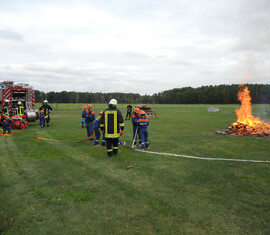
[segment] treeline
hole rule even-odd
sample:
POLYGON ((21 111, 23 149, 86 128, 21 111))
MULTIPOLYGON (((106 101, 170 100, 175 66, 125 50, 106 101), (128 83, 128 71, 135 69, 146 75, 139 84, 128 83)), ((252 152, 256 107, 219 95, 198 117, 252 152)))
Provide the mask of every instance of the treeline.
MULTIPOLYGON (((204 86, 197 88, 188 87, 178 88, 160 92, 152 95, 142 95, 135 93, 101 93, 65 91, 59 92, 53 92, 53 91, 46 93, 41 91, 35 90, 36 102, 41 102, 46 99, 51 103, 107 103, 112 98, 117 99, 119 103, 133 103, 160 104, 238 104, 239 102, 237 96, 239 89, 239 85, 232 85, 204 86)), ((270 85, 260 84, 246 84, 249 89, 253 104, 263 104, 270 103, 270 85)))

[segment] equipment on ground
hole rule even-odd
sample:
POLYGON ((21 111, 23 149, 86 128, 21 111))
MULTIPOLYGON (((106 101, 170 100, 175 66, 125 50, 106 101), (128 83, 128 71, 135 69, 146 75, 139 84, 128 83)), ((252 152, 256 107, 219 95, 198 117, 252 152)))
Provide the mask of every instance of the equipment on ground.
POLYGON ((39 117, 38 111, 35 108, 35 98, 34 89, 27 84, 20 83, 16 84, 12 81, 5 81, 0 83, 0 113, 2 113, 5 105, 8 105, 8 109, 10 116, 12 120, 10 126, 15 129, 24 129, 28 127, 28 122, 32 122, 36 121, 39 117), (19 105, 24 106, 24 115, 19 115, 17 106, 19 105))
POLYGON ((131 148, 132 146, 132 150, 135 146, 135 141, 137 137, 138 127, 138 125, 136 129, 136 130, 132 144, 131 148))

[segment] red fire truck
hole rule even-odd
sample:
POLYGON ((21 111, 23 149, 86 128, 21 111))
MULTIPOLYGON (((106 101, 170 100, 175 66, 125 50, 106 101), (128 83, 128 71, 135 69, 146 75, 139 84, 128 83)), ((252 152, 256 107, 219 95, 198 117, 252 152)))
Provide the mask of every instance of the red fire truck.
POLYGON ((20 83, 16 84, 12 81, 5 81, 0 83, 0 113, 2 115, 5 103, 8 104, 9 113, 12 120, 11 127, 14 129, 24 129, 28 126, 28 122, 32 122, 38 119, 38 113, 35 109, 35 96, 33 88, 26 84, 20 83), (17 105, 19 101, 24 108, 24 113, 19 115, 17 105))

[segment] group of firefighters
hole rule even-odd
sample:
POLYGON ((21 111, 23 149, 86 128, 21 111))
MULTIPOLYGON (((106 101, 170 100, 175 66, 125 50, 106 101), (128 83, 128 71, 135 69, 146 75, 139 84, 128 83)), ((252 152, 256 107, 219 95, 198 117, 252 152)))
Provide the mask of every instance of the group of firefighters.
MULTIPOLYGON (((106 110, 99 112, 99 115, 97 119, 95 119, 95 114, 92 109, 92 105, 84 106, 81 122, 82 124, 82 128, 86 127, 87 133, 88 138, 93 141, 94 145, 97 145, 102 133, 102 146, 107 146, 107 155, 111 157, 118 154, 118 145, 123 143, 118 138, 123 135, 124 129, 124 121, 123 117, 121 113, 117 108, 117 99, 111 99, 106 110)), ((146 117, 146 113, 138 108, 135 108, 132 112, 132 106, 129 104, 127 107, 127 111, 126 120, 131 118, 133 126, 133 140, 132 147, 136 147, 137 142, 139 139, 139 144, 142 150, 149 148, 148 133, 147 126, 149 125, 149 121, 146 117)), ((49 127, 50 117, 49 115, 53 108, 49 105, 47 100, 44 100, 41 107, 39 109, 39 116, 41 129, 46 126, 49 127)), ((5 100, 3 111, 3 119, 2 124, 3 130, 3 134, 6 134, 6 131, 11 132, 10 121, 11 121, 9 111, 9 100, 5 100)), ((15 107, 18 115, 24 115, 24 107, 20 100, 15 107)))
MULTIPOLYGON (((102 133, 103 137, 101 142, 102 146, 107 146, 107 156, 111 157, 118 154, 118 145, 122 143, 118 138, 123 135, 124 129, 124 121, 123 117, 121 113, 117 108, 117 99, 111 99, 106 110, 100 111, 97 119, 95 119, 95 114, 92 109, 92 105, 84 106, 81 122, 82 124, 82 128, 86 127, 88 138, 94 142, 94 146, 98 144, 102 133)), ((132 114, 132 106, 129 104, 127 107, 127 112, 126 119, 132 115, 131 120, 133 125, 133 142, 132 147, 136 147, 137 140, 139 136, 139 143, 142 150, 149 148, 148 133, 147 126, 149 125, 149 121, 146 117, 146 113, 138 108, 134 109, 132 114)))
MULTIPOLYGON (((6 99, 4 103, 4 105, 2 113, 0 116, 0 120, 2 120, 3 134, 6 134, 6 131, 8 131, 8 133, 11 133, 11 129, 12 129, 10 126, 12 119, 11 121, 9 109, 10 101, 9 99, 6 99)), ((14 114, 17 115, 24 115, 24 112, 25 108, 22 103, 21 101, 18 101, 16 105, 15 103, 14 114)))
MULTIPOLYGON (((10 100, 8 99, 6 99, 4 103, 4 105, 2 113, 1 118, 3 130, 3 134, 6 134, 7 130, 9 135, 10 134, 12 129, 10 125, 12 121, 11 117, 11 113, 9 112, 10 100)), ((49 105, 47 100, 44 100, 41 107, 39 108, 39 112, 40 126, 43 128, 45 125, 46 124, 48 128, 49 126, 50 118, 49 114, 52 110, 52 107, 49 105)), ((14 106, 12 115, 20 115, 20 116, 24 115, 25 108, 21 101, 18 101, 14 106)))

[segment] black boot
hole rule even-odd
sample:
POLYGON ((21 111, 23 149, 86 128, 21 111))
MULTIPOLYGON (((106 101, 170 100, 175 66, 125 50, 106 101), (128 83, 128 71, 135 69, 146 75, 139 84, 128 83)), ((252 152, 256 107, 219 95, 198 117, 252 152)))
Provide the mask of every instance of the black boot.
POLYGON ((108 157, 112 157, 113 156, 113 152, 109 151, 111 152, 107 152, 108 157))

